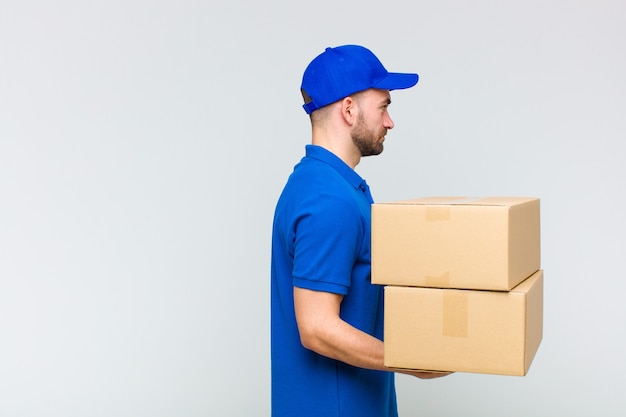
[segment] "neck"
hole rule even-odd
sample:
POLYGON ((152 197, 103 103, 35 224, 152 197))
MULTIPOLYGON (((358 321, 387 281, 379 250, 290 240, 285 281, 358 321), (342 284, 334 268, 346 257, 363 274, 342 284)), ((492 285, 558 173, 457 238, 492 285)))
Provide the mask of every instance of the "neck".
POLYGON ((314 136, 312 142, 313 145, 320 146, 333 153, 354 170, 360 162, 361 156, 358 152, 354 152, 354 149, 347 146, 341 146, 341 144, 336 141, 328 140, 322 140, 314 136))

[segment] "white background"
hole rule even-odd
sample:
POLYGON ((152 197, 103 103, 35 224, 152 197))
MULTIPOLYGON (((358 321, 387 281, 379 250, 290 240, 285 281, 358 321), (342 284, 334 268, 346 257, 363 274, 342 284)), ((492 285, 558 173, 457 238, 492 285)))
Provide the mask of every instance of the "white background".
POLYGON ((50 417, 269 416, 269 247, 273 208, 282 186, 310 139, 309 121, 301 106, 299 87, 304 66, 326 47, 358 42, 374 51, 389 70, 420 73, 417 87, 392 93, 391 115, 396 124, 380 157, 364 159, 356 170, 369 182, 377 201, 436 195, 476 196, 515 195, 542 198, 542 267, 546 270, 544 338, 527 377, 457 374, 433 382, 398 376, 398 401, 402 416, 624 416, 623 376, 626 370, 624 199, 626 119, 626 3, 622 1, 343 1, 296 2, 292 1, 5 1, 0 2, 0 417, 45 416, 50 417))

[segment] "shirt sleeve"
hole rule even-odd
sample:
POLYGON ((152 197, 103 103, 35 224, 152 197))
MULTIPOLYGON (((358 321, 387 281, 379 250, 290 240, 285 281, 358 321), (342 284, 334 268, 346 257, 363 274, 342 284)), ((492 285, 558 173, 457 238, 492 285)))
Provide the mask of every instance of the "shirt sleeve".
POLYGON ((297 218, 295 229, 293 281, 294 286, 345 295, 351 284, 352 271, 364 238, 364 227, 357 207, 352 201, 331 195, 323 195, 302 205, 307 208, 297 218))

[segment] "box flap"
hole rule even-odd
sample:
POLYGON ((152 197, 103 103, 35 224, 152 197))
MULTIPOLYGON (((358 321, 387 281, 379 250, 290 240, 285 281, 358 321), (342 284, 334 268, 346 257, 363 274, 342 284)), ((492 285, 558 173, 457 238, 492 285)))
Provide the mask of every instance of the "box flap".
POLYGON ((543 276, 543 270, 541 269, 534 273, 511 290, 510 292, 520 293, 525 294, 534 286, 538 279, 541 279, 543 276))

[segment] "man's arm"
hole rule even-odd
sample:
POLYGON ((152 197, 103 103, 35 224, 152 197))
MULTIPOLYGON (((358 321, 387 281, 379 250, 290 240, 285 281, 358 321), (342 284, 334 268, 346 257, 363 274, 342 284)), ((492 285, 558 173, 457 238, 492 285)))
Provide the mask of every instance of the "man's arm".
POLYGON ((384 352, 383 347, 383 342, 372 336, 355 328, 340 318, 340 307, 343 296, 327 292, 317 291, 294 287, 294 300, 296 317, 301 341, 304 347, 324 356, 338 360, 354 366, 370 369, 384 370, 383 359, 384 352))
MULTIPOLYGON (((324 356, 338 360, 357 367, 378 370, 389 371, 384 365, 384 346, 382 341, 352 326, 340 318, 340 306, 344 296, 336 294, 294 287, 294 299, 296 318, 301 341, 304 347, 324 356)), ((423 378, 433 378, 446 375, 448 373, 441 373, 402 371, 404 373, 423 378)))

